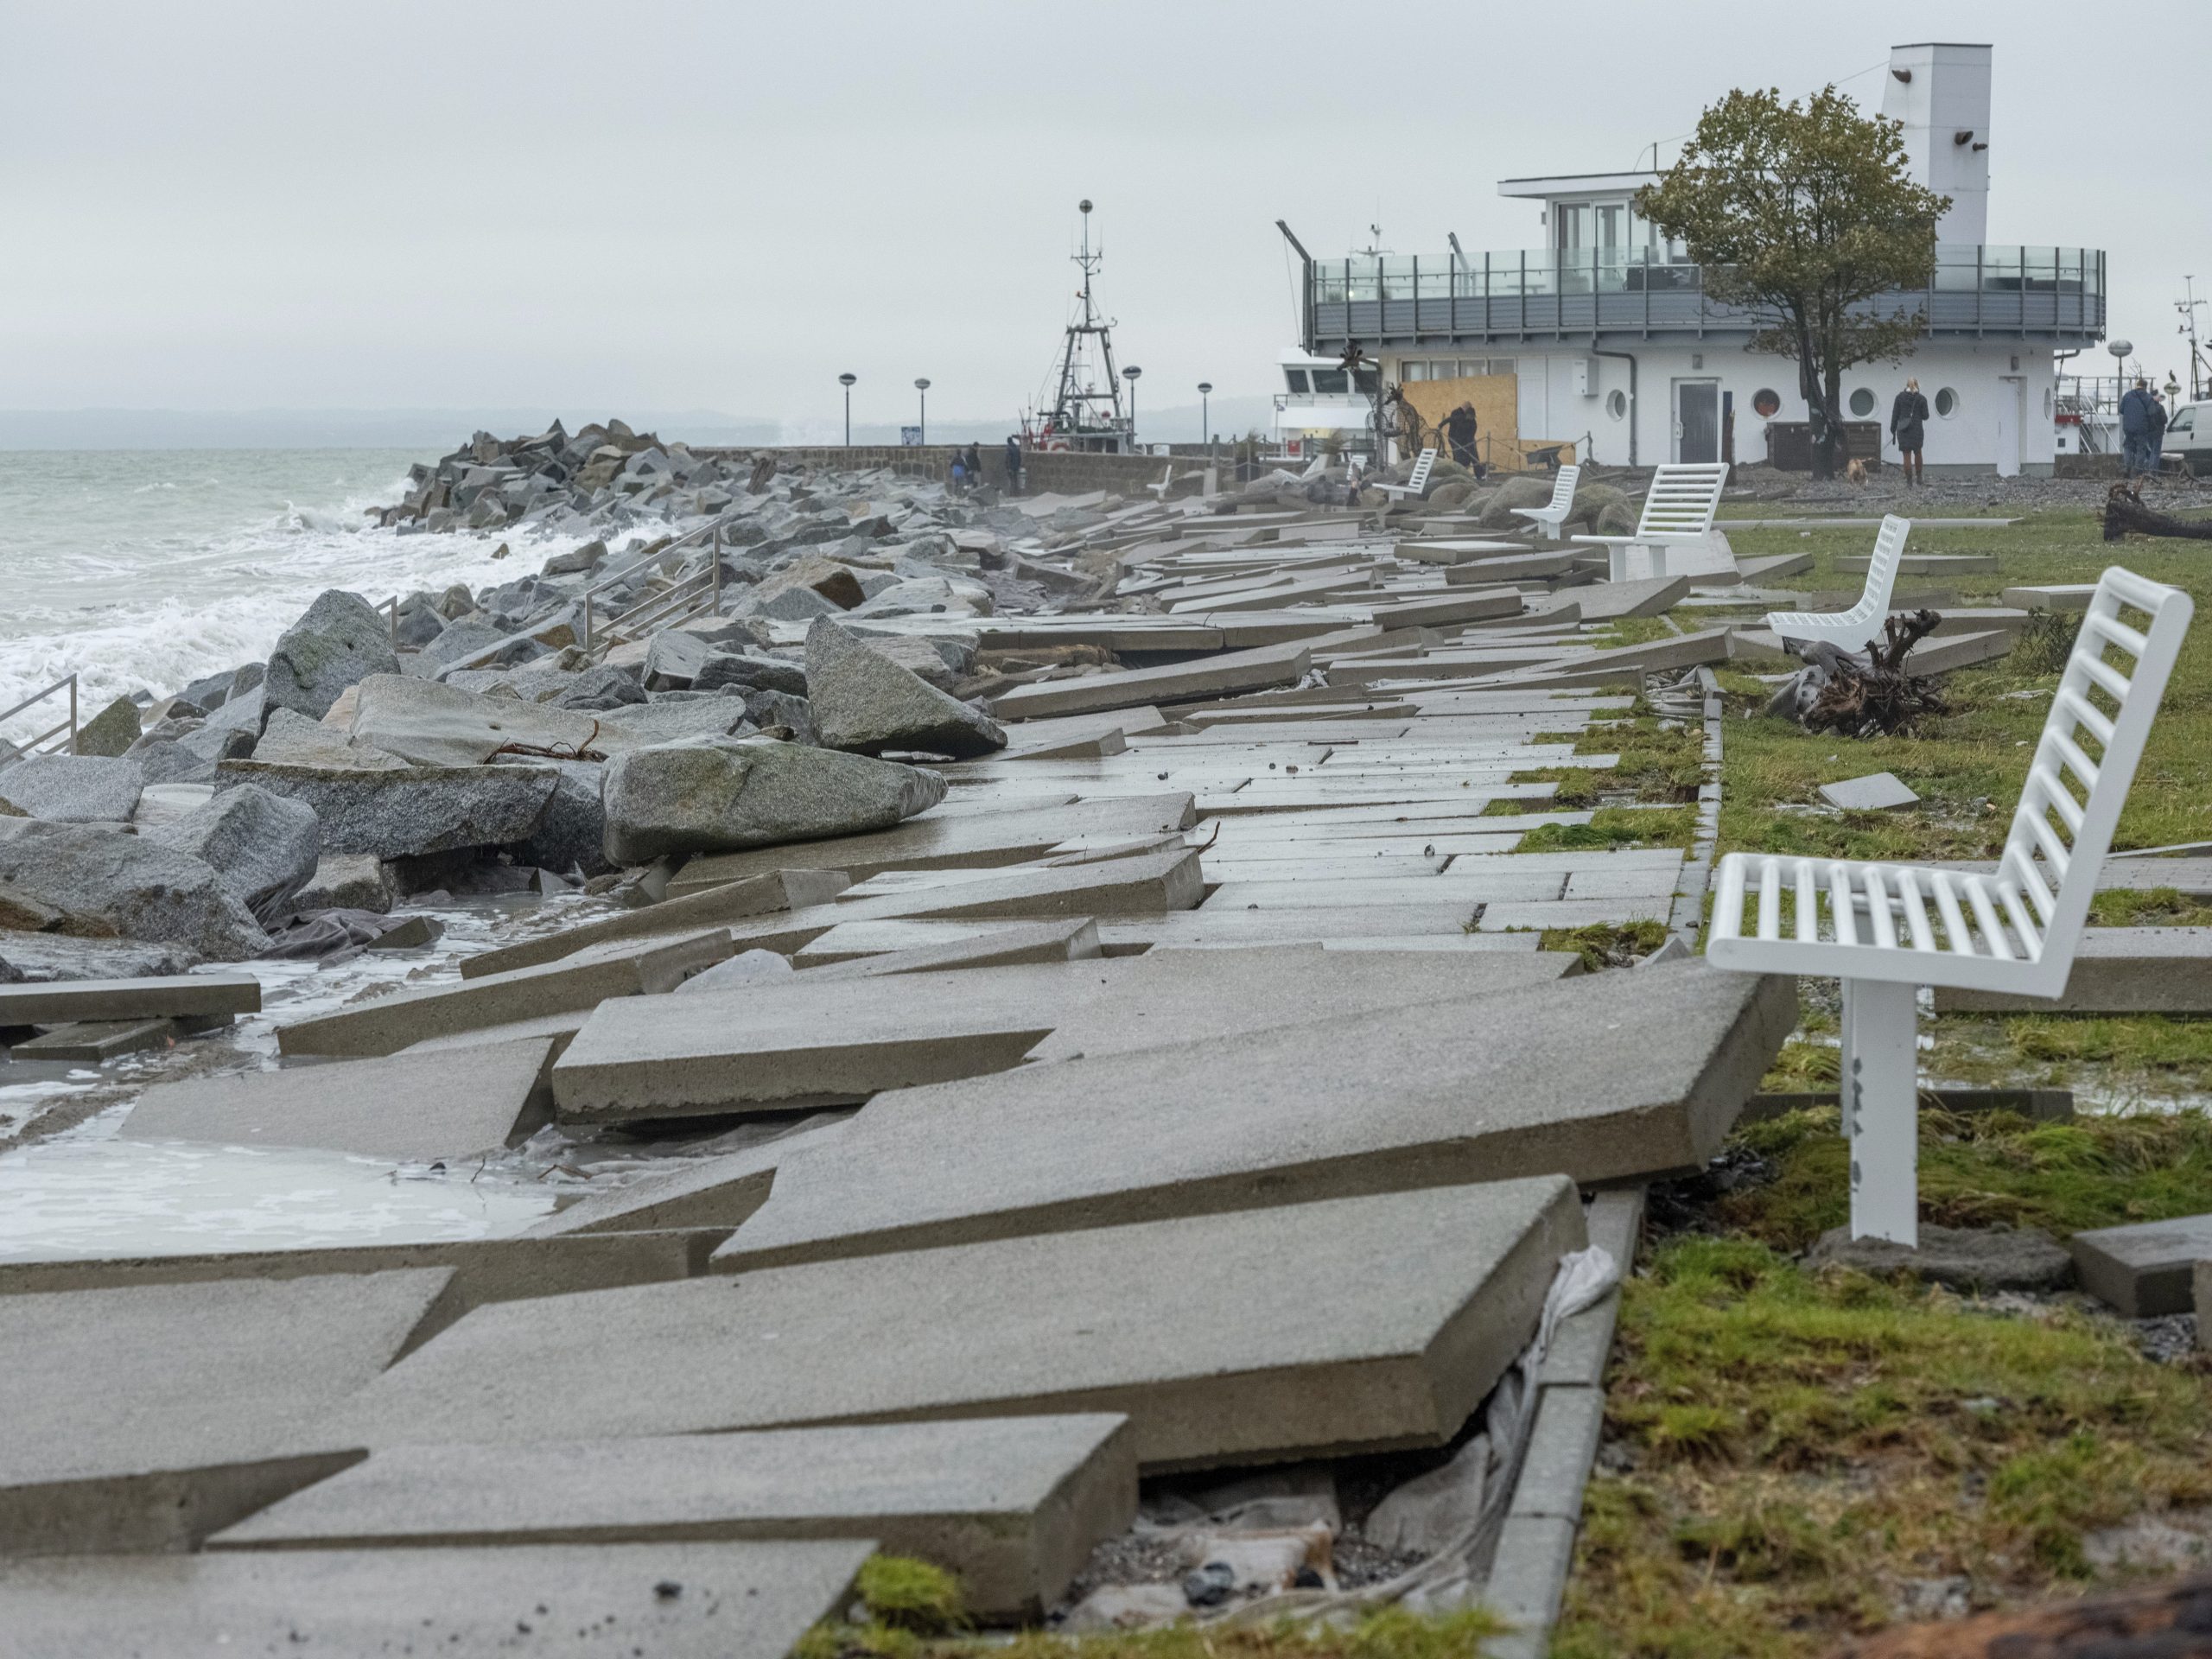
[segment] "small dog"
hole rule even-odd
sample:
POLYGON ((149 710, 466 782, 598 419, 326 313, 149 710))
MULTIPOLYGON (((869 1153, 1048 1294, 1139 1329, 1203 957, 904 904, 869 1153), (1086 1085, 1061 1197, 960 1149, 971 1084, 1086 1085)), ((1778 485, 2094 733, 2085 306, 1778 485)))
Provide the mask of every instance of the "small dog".
POLYGON ((1868 472, 1864 458, 1853 458, 1847 463, 1847 476, 1853 484, 1863 486, 1868 481, 1868 472))

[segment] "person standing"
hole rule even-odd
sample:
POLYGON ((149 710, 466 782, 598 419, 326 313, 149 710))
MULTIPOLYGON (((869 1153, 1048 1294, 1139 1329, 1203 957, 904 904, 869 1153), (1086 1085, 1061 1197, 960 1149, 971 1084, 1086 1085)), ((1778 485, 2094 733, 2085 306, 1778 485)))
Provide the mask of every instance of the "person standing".
POLYGON ((2123 455, 2126 475, 2130 478, 2158 470, 2157 448, 2165 424, 2164 409, 2149 391, 2145 380, 2139 376, 2131 390, 2121 397, 2119 410, 2123 441, 2123 455))
POLYGON ((1916 378, 1910 378, 1894 401, 1889 425, 1893 440, 1900 452, 1904 481, 1908 486, 1924 483, 1924 424, 1929 414, 1929 404, 1919 390, 1916 378))
POLYGON ((1478 429, 1478 418, 1471 404, 1462 402, 1446 418, 1446 429, 1452 459, 1461 466, 1471 468, 1475 463, 1474 443, 1478 429))
POLYGON ((1018 435, 1009 435, 1006 442, 1004 461, 1007 477, 1007 488, 1009 495, 1019 494, 1022 467, 1020 445, 1018 435))

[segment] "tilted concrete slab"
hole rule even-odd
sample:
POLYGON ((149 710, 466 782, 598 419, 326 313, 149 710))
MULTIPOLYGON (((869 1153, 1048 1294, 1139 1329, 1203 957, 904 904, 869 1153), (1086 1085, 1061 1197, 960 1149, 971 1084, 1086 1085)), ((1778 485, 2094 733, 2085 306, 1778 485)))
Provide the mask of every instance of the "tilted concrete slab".
POLYGON ((1586 621, 1607 620, 1629 616, 1657 616, 1688 598, 1692 579, 1686 575, 1649 577, 1637 581, 1593 583, 1578 591, 1580 620, 1586 621))
MULTIPOLYGON (((283 1281, 196 1283, 0 1297, 0 1556, 180 1550, 271 1501, 359 1459, 360 1442, 334 1437, 323 1421, 331 1408, 385 1370, 447 1287, 448 1272, 429 1270, 283 1281)), ((10 1642, 22 1630, 11 1586, 0 1582, 10 1642)))
POLYGON ((2082 1287, 2132 1319, 2149 1319, 2189 1313, 2193 1309, 2192 1274, 2196 1263, 2212 1260, 2212 1213, 2090 1230, 2073 1234, 2069 1243, 2082 1287))
POLYGON ((650 1654, 659 1659, 783 1659, 810 1626, 842 1605, 873 1544, 861 1540, 458 1548, 225 1552, 182 1558, 131 1556, 0 1564, 0 1599, 7 1607, 7 1639, 16 1651, 43 1659, 115 1659, 123 1654, 172 1659, 224 1659, 248 1654, 302 1655, 304 1659, 390 1659, 391 1656, 650 1654))
POLYGON ((862 953, 809 970, 817 978, 870 978, 922 972, 1091 959, 1103 954, 1096 923, 1084 915, 1041 922, 995 925, 988 922, 937 923, 884 922, 855 924, 856 928, 954 927, 973 931, 957 941, 862 953))
POLYGON ((992 714, 996 720, 1011 721, 1170 703, 1223 694, 1295 684, 1310 668, 1310 653, 1300 645, 1296 643, 1219 654, 1190 663, 1117 671, 1020 686, 992 701, 992 714))
POLYGON ((727 922, 829 903, 849 886, 850 878, 841 871, 812 869, 779 870, 670 896, 659 903, 607 916, 480 953, 460 963, 463 980, 475 979, 561 959, 584 947, 688 929, 702 929, 727 922))
POLYGON ((1915 675, 1933 676, 2002 657, 2012 650, 2016 636, 2009 631, 1994 630, 1983 632, 1958 634, 1925 639, 1907 653, 1904 667, 1915 675))
POLYGON ((424 1268, 450 1269, 448 1281, 398 1351, 405 1352, 471 1310, 489 1302, 687 1278, 703 1269, 712 1250, 736 1223, 725 1225, 660 1230, 575 1230, 575 1235, 550 1230, 514 1237, 239 1250, 172 1255, 94 1258, 0 1263, 0 1296, 227 1281, 269 1281, 337 1274, 367 1274, 424 1268))
POLYGON ((825 982, 801 974, 727 993, 611 1001, 595 1011, 552 1071, 558 1114, 564 1122, 597 1122, 791 1109, 809 1104, 857 1102, 887 1089, 971 1077, 1018 1065, 1067 1012, 1135 969, 1135 963, 1085 961, 825 982))
POLYGON ((1187 829, 1197 821, 1192 798, 1186 791, 1165 792, 964 815, 947 810, 963 804, 950 801, 888 830, 742 853, 698 857, 687 863, 670 883, 671 899, 700 889, 782 869, 835 869, 858 881, 885 870, 988 866, 1023 862, 1074 836, 1135 835, 1187 829))
POLYGON ((531 1224, 518 1236, 527 1239, 555 1238, 575 1234, 635 1235, 637 1230, 682 1230, 687 1233, 719 1230, 725 1236, 766 1201, 777 1167, 787 1156, 823 1143, 841 1130, 851 1114, 830 1111, 804 1118, 790 1128, 763 1125, 764 1138, 755 1144, 728 1153, 671 1158, 664 1167, 648 1170, 610 1190, 594 1192, 531 1224))
POLYGON ((397 994, 277 1028, 279 1047, 288 1055, 378 1056, 435 1037, 594 1006, 606 999, 666 992, 692 974, 734 954, 729 931, 716 929, 594 945, 553 962, 467 982, 397 994))
POLYGON ((2082 932, 2063 993, 2055 1000, 2007 993, 1939 987, 1934 992, 1937 1012, 2130 1013, 2193 1014, 2212 1012, 2212 927, 2085 928, 2082 932))
POLYGON ((165 1048, 192 1035, 233 1024, 231 1015, 177 1019, 160 1018, 137 1020, 73 1022, 55 1027, 28 1041, 16 1044, 7 1052, 16 1060, 79 1061, 94 1065, 130 1053, 165 1048))
POLYGON ((2014 586, 2005 588, 2000 596, 2004 605, 2028 611, 2085 611, 2095 590, 2094 583, 2014 586))
POLYGON ((201 1078, 153 1085, 132 1108, 118 1133, 131 1140, 180 1141, 245 1147, 312 1147, 374 1158, 420 1161, 465 1158, 498 1150, 530 1134, 548 1119, 550 1103, 546 1076, 555 1044, 550 1038, 535 1038, 435 1053, 201 1078))
POLYGON ((78 1021, 111 1021, 155 1017, 231 1014, 261 1011, 261 982, 250 974, 214 973, 118 980, 83 980, 0 985, 0 1027, 53 1025, 78 1021))
MULTIPOLYGON (((1714 1151, 1796 1021, 1793 981, 1722 974, 1694 961, 1636 974, 1576 977, 1529 990, 1314 1020, 1306 1025, 1023 1068, 1012 1073, 880 1096, 831 1144, 785 1164, 766 1203, 716 1255, 734 1269, 1044 1233, 1122 1220, 1556 1172, 1587 1183, 1700 1166, 1714 1151)), ((1358 958, 1328 955, 1332 971, 1358 958)))
POLYGON ((470 1315, 363 1389, 333 1421, 332 1432, 370 1446, 536 1440, 549 1421, 613 1423, 639 1434, 927 1418, 1116 1411, 1131 1417, 1140 1464, 1160 1470, 1441 1443, 1449 1439, 1529 1337, 1560 1256, 1584 1243, 1583 1216, 1571 1182, 1553 1177, 1158 1221, 488 1307, 470 1315))
POLYGON ((969 1611, 991 1621, 1036 1616, 1057 1600, 1097 1543, 1126 1530, 1136 1516, 1137 1464, 1126 1417, 1090 1414, 898 1423, 723 1434, 535 1442, 527 1446, 393 1447, 233 1527, 210 1541, 210 1549, 295 1549, 769 1539, 869 1538, 884 1552, 919 1558, 958 1574, 969 1611))

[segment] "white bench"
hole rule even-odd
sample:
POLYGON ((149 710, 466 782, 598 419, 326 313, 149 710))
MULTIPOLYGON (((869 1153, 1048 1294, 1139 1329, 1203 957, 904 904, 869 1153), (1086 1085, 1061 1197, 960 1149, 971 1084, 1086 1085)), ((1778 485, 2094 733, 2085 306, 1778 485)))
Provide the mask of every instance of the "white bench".
POLYGON ((1517 515, 1528 518, 1543 528, 1548 540, 1558 541, 1561 526, 1570 509, 1579 482, 1580 463, 1562 466, 1556 476, 1550 501, 1543 507, 1511 509, 1517 515))
POLYGON ((1859 650, 1878 637, 1889 611, 1892 593, 1912 521, 1893 515, 1885 516, 1869 564, 1866 588, 1859 599, 1848 609, 1834 613, 1770 612, 1765 618, 1767 627, 1778 635, 1807 640, 1828 642, 1846 650, 1859 650))
POLYGON ((2193 610, 2189 596, 2116 567, 2103 572, 2051 705, 1996 873, 1988 876, 1915 866, 1733 852, 1720 860, 1707 956, 1716 966, 1741 971, 1835 977, 1842 981, 1842 1128, 1851 1144, 1851 1232, 1916 1245, 1916 986, 1936 985, 2054 998, 2063 992, 2102 862, 2193 610), (2122 620, 2123 610, 2148 616, 2140 630, 2122 620))
POLYGON ((1721 491, 1730 470, 1728 462, 1663 465, 1657 468, 1643 501, 1637 532, 1628 537, 1575 536, 1575 543, 1604 546, 1609 550, 1609 579, 1618 582, 1629 579, 1628 552, 1637 546, 1649 550, 1653 575, 1666 575, 1666 549, 1671 545, 1702 542, 1712 530, 1721 491))
POLYGON ((1438 456, 1438 450, 1432 446, 1421 451, 1407 482, 1403 484, 1382 483, 1374 486, 1393 498, 1400 498, 1409 495, 1419 497, 1424 491, 1438 456))

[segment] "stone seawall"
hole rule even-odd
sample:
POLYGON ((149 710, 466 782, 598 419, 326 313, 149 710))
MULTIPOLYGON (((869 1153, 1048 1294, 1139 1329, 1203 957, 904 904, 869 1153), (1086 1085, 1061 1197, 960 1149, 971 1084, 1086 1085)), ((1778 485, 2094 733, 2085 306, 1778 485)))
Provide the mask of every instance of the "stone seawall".
MULTIPOLYGON (((1159 481, 1170 465, 1169 458, 1139 454, 1115 454, 1026 450, 1023 468, 1027 493, 1078 493, 1100 489, 1130 496, 1159 481)), ((741 449, 696 448, 694 454, 718 457, 772 454, 808 466, 853 470, 887 466, 905 475, 942 480, 947 476, 955 450, 966 446, 855 446, 771 447, 741 449)), ((1177 455, 1175 496, 1201 493, 1205 486, 1203 458, 1177 455)), ((1004 486, 1003 445, 980 445, 985 475, 992 484, 1004 486)), ((1235 465, 1224 452, 1219 474, 1225 482, 1235 465)))

